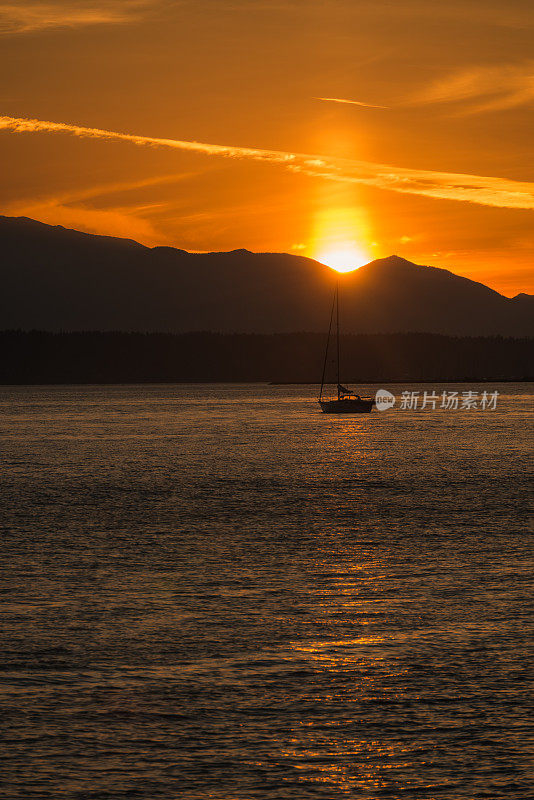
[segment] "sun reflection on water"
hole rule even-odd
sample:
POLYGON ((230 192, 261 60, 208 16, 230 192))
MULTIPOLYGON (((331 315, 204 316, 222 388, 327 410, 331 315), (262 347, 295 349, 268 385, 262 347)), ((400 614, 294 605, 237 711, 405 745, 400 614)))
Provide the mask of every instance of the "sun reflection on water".
POLYGON ((344 559, 333 561, 330 556, 318 560, 315 573, 309 587, 312 618, 310 637, 294 641, 291 646, 296 658, 307 662, 314 677, 309 683, 315 688, 302 699, 305 710, 284 755, 302 776, 301 780, 329 788, 332 792, 353 793, 369 798, 376 792, 390 790, 395 783, 395 775, 414 767, 409 748, 403 745, 400 731, 384 736, 384 708, 403 702, 401 687, 407 672, 397 658, 393 637, 386 631, 390 600, 381 592, 388 576, 382 559, 362 545, 344 553, 344 559), (369 723, 375 712, 378 717, 369 723))

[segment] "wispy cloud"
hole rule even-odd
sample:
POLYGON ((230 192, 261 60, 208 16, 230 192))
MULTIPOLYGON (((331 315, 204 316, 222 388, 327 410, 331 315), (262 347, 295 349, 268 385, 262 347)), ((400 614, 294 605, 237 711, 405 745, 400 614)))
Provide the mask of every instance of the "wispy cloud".
POLYGON ((4 116, 0 118, 0 129, 23 133, 66 133, 82 137, 129 142, 141 146, 162 147, 207 155, 264 162, 282 166, 292 171, 323 179, 362 184, 385 190, 442 199, 447 199, 497 207, 534 209, 534 182, 524 182, 495 177, 405 168, 371 162, 237 146, 231 146, 173 139, 142 136, 48 121, 4 116))
MULTIPOLYGON (((172 16, 172 7, 178 3, 174 0, 56 0, 12 0, 12 2, 0 2, 0 34, 18 34, 45 30, 131 22, 141 17, 150 6, 163 6, 172 16)), ((500 0, 455 0, 440 4, 430 3, 426 0, 407 0, 401 3, 393 3, 389 0, 331 0, 329 14, 343 18, 357 16, 359 20, 376 17, 415 18, 419 21, 426 18, 456 21, 460 24, 476 23, 477 27, 484 26, 501 26, 515 28, 533 27, 534 17, 530 0, 514 0, 505 4, 500 0)), ((302 0, 235 0, 223 3, 225 12, 250 13, 267 12, 271 14, 286 15, 291 12, 302 17, 302 0)), ((207 13, 211 14, 222 5, 221 0, 181 0, 180 5, 198 8, 204 6, 207 13)), ((323 12, 324 0, 307 0, 307 9, 317 12, 323 12)))
POLYGON ((348 99, 341 98, 323 97, 314 97, 313 99, 341 104, 355 105, 361 107, 373 108, 378 109, 388 109, 389 107, 381 105, 377 105, 369 103, 348 99))
POLYGON ((377 14, 386 12, 396 17, 416 17, 418 22, 426 18, 447 20, 461 24, 475 24, 478 29, 485 27, 524 28, 532 27, 534 23, 531 0, 509 0, 505 3, 501 0, 451 0, 441 3, 430 3, 426 0, 406 0, 401 3, 388 0, 365 0, 365 4, 377 14))
POLYGON ((161 213, 162 209, 168 210, 169 202, 153 202, 139 203, 139 190, 175 183, 193 178, 201 173, 197 172, 175 173, 134 180, 104 183, 77 189, 58 192, 16 200, 2 206, 1 213, 10 216, 28 216, 52 224, 59 224, 88 232, 131 238, 150 246, 165 243, 172 243, 170 239, 147 218, 161 213), (117 202, 117 195, 125 196, 122 202, 117 202), (134 192, 133 197, 129 198, 128 194, 134 192))
MULTIPOLYGON (((342 17, 353 16, 361 20, 370 17, 401 19, 415 18, 418 23, 427 19, 457 22, 461 24, 476 24, 477 28, 492 26, 512 28, 531 27, 534 23, 534 17, 531 0, 509 0, 505 3, 501 0, 450 0, 440 3, 433 3, 428 0, 405 0, 401 2, 389 0, 329 0, 328 5, 329 18, 337 15, 342 17)), ((241 11, 292 12, 301 16, 303 12, 303 0, 233 0, 224 4, 226 8, 241 11)), ((306 9, 324 13, 325 0, 306 0, 306 9)), ((211 7, 219 5, 222 0, 189 0, 189 2, 201 3, 211 7)))
POLYGON ((48 201, 52 200, 64 204, 96 200, 134 191, 137 197, 138 190, 168 184, 172 184, 193 178, 201 174, 199 171, 168 174, 126 181, 110 182, 98 184, 84 188, 57 193, 47 196, 48 201))
POLYGON ((96 208, 84 205, 66 204, 55 198, 13 203, 2 207, 1 213, 10 216, 26 216, 53 225, 60 225, 91 233, 130 238, 150 246, 165 243, 167 239, 146 217, 147 213, 146 207, 122 206, 113 206, 105 208, 96 208))
POLYGON ((47 29, 62 28, 74 28, 95 25, 126 23, 138 19, 146 3, 141 0, 101 0, 101 2, 75 2, 71 0, 64 2, 34 2, 0 3, 0 34, 17 34, 34 32, 47 29))
POLYGON ((534 61, 529 61, 519 64, 509 64, 490 66, 474 66, 453 73, 433 83, 411 99, 414 104, 448 103, 467 103, 460 113, 471 114, 513 108, 534 103, 534 61))

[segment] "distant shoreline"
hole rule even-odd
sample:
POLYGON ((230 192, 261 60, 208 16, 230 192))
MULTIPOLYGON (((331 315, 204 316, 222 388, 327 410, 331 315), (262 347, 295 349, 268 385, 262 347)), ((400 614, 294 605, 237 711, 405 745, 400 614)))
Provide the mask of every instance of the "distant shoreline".
MULTIPOLYGON (((147 380, 134 381, 114 381, 96 382, 92 381, 60 382, 28 382, 10 383, 0 381, 0 386, 6 387, 15 386, 37 387, 42 386, 128 386, 195 385, 219 385, 233 387, 238 385, 279 386, 320 386, 320 382, 306 381, 293 381, 275 382, 271 381, 219 380, 147 380)), ((441 379, 429 380, 399 379, 391 380, 385 379, 381 381, 360 379, 348 380, 347 383, 353 386, 363 385, 367 386, 400 385, 419 385, 478 384, 534 383, 534 377, 529 378, 482 378, 441 379)))
MULTIPOLYGON (((194 332, 183 334, 105 332, 54 332, 0 330, 0 385, 88 385, 240 383, 261 383, 281 386, 319 383, 323 370, 326 335, 317 333, 261 334, 224 334, 209 332, 194 332)), ((534 380, 532 354, 534 342, 533 338, 473 337, 455 337, 438 334, 412 333, 348 335, 341 336, 341 374, 344 384, 461 383, 529 382, 534 380)), ((332 384, 337 381, 332 352, 327 362, 325 382, 332 384)))

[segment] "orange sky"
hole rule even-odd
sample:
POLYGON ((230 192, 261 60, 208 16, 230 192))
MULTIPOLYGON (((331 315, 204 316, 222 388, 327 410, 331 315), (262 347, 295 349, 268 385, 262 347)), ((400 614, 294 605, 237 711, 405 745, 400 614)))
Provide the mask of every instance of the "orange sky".
POLYGON ((243 247, 257 251, 284 251, 319 257, 338 250, 360 262, 395 253, 417 262, 438 265, 483 282, 508 295, 534 291, 532 112, 534 104, 534 6, 530 0, 451 0, 438 4, 420 0, 180 0, 95 0, 0 2, 0 145, 3 167, 0 213, 27 216, 88 231, 131 237, 148 244, 170 244, 190 250, 225 250, 243 247))

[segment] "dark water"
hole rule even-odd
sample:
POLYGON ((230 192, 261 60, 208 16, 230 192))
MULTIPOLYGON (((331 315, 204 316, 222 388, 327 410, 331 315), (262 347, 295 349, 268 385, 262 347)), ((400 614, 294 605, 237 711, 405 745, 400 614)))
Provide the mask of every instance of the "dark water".
POLYGON ((533 385, 492 386, 502 393, 495 412, 395 411, 352 417, 327 417, 316 412, 313 387, 223 386, 1 388, 0 395, 3 477, 0 486, 4 551, 1 716, 5 742, 1 752, 2 798, 169 798, 243 800, 255 798, 446 798, 523 800, 533 796, 531 704, 528 679, 532 664, 532 528, 529 515, 533 385))

